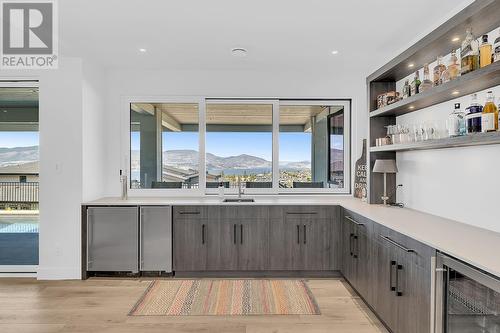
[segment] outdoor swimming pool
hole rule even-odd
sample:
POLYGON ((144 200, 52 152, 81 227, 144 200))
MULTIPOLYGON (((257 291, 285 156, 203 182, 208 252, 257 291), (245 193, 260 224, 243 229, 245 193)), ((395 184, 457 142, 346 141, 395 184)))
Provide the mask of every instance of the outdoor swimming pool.
POLYGON ((39 223, 39 217, 36 215, 8 215, 0 214, 0 265, 38 265, 39 223))

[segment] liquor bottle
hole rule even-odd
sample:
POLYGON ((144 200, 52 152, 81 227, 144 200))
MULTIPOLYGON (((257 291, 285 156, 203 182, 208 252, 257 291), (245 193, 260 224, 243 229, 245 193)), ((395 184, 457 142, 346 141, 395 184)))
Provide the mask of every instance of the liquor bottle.
POLYGON ((482 68, 486 66, 491 64, 492 58, 492 46, 488 41, 488 34, 487 36, 486 34, 482 36, 482 43, 479 50, 480 54, 480 67, 482 68))
POLYGON ((409 80, 407 79, 404 84, 403 91, 403 98, 408 98, 410 95, 410 91, 409 80))
POLYGON ((413 80, 410 85, 410 94, 411 96, 415 95, 419 93, 419 87, 421 83, 420 79, 419 78, 419 73, 418 69, 415 73, 415 76, 413 80))
POLYGON ((462 43, 461 52, 461 74, 463 75, 475 70, 479 68, 479 50, 477 42, 472 34, 472 29, 468 28, 466 32, 466 37, 462 43))
POLYGON ((473 133, 477 133, 481 132, 481 117, 483 109, 482 105, 479 104, 477 98, 477 94, 471 94, 471 102, 470 106, 466 110, 466 128, 468 134, 473 133))
POLYGON ((450 63, 447 69, 449 77, 449 80, 452 80, 458 77, 459 73, 459 69, 458 58, 457 58, 455 50, 454 50, 451 52, 450 63))
POLYGON ((448 135, 451 137, 462 136, 466 134, 465 118, 465 114, 460 107, 460 103, 455 103, 453 112, 449 116, 447 122, 448 135))
POLYGON ((446 66, 442 64, 442 58, 443 57, 439 56, 437 58, 437 63, 435 67, 434 66, 434 71, 433 82, 434 86, 437 86, 443 83, 441 79, 442 73, 446 70, 446 66))
POLYGON ((482 115, 482 132, 489 132, 498 130, 498 109, 494 102, 494 96, 492 91, 488 91, 487 96, 486 104, 483 108, 482 115))
POLYGON ((424 65, 423 76, 423 80, 420 85, 419 88, 419 93, 421 93, 432 88, 433 84, 431 80, 430 81, 429 68, 428 64, 426 64, 424 65))
POLYGON ((494 44, 494 48, 493 53, 494 51, 493 58, 493 62, 500 61, 500 30, 499 32, 499 36, 495 39, 494 44))

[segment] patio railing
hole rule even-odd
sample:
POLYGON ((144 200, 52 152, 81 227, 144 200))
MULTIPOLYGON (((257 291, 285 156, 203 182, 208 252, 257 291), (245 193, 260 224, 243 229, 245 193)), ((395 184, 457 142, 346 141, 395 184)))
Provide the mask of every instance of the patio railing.
POLYGON ((39 182, 28 182, 24 183, 18 182, 0 182, 0 203, 38 203, 39 199, 39 182))

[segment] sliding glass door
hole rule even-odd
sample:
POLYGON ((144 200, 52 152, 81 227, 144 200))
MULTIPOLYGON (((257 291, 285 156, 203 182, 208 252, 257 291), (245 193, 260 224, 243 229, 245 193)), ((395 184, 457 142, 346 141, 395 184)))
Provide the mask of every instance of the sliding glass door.
POLYGON ((39 216, 38 212, 39 172, 38 99, 38 88, 36 82, 0 82, 0 272, 20 273, 25 272, 35 272, 38 264, 38 234, 39 216))

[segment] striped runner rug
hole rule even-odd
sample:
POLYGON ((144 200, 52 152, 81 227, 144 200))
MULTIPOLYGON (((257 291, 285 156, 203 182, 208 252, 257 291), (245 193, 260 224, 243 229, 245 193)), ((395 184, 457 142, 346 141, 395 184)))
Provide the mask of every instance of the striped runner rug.
POLYGON ((154 280, 130 312, 130 316, 159 316, 238 315, 320 315, 320 310, 312 294, 305 281, 301 280, 247 279, 241 280, 219 279, 200 279, 196 280, 154 280))

